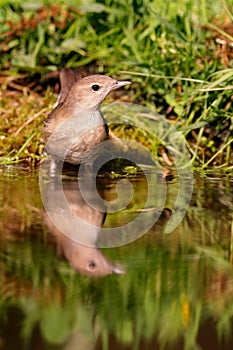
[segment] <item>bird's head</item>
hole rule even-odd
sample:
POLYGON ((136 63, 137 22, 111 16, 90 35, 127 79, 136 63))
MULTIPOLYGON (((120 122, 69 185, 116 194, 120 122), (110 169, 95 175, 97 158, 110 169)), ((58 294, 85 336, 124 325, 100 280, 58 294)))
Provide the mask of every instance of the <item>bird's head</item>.
POLYGON ((127 81, 118 81, 107 76, 101 75, 92 75, 83 78, 75 82, 72 86, 65 100, 65 104, 73 104, 77 105, 80 109, 98 108, 101 103, 109 93, 113 90, 117 89, 126 85, 131 84, 131 82, 127 81))

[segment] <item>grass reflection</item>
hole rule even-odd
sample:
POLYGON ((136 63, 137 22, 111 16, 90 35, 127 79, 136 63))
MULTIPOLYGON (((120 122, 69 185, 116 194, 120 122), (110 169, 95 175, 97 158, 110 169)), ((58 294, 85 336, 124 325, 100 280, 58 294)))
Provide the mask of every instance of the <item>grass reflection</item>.
MULTIPOLYGON (((167 235, 163 233, 168 219, 163 216, 147 235, 128 245, 111 249, 105 249, 104 254, 112 260, 122 262, 126 268, 126 275, 111 275, 107 277, 95 279, 80 275, 72 269, 66 261, 57 257, 55 247, 46 230, 38 214, 41 208, 36 182, 32 178, 18 185, 16 179, 5 186, 12 186, 14 193, 14 201, 2 189, 4 205, 1 217, 2 229, 1 242, 1 318, 3 333, 3 346, 7 344, 5 334, 6 324, 10 325, 14 321, 9 310, 16 309, 22 313, 18 334, 29 348, 33 348, 33 336, 35 329, 39 327, 42 342, 41 349, 49 349, 49 344, 65 349, 72 345, 85 344, 86 349, 96 348, 108 349, 117 344, 117 349, 126 348, 133 349, 146 348, 146 344, 152 348, 152 343, 156 341, 161 349, 170 346, 175 350, 176 344, 181 344, 179 349, 200 349, 200 332, 208 320, 212 320, 219 340, 219 349, 232 333, 232 322, 233 314, 232 297, 233 285, 231 255, 232 195, 232 183, 217 182, 200 178, 196 180, 196 189, 186 217, 172 234, 167 235), (31 205, 24 205, 24 210, 18 210, 18 217, 25 225, 13 226, 6 225, 7 213, 16 209, 15 203, 20 207, 20 198, 31 205), (30 188, 35 196, 26 196, 30 188)), ((168 202, 174 202, 172 196, 176 194, 175 182, 169 183, 168 202)))

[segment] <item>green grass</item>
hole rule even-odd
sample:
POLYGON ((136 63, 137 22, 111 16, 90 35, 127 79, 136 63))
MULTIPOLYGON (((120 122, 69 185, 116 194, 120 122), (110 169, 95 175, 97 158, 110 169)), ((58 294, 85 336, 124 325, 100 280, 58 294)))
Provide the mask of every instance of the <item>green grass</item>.
MULTIPOLYGON (((187 140, 194 164, 204 168, 219 166, 232 169, 233 149, 232 145, 233 133, 233 123, 231 106, 233 81, 232 48, 233 37, 230 28, 233 15, 230 10, 233 4, 233 0, 214 2, 209 0, 157 1, 142 0, 138 2, 134 1, 81 1, 77 2, 71 1, 60 1, 55 5, 51 5, 52 1, 40 1, 36 3, 29 1, 1 1, 0 16, 0 67, 4 84, 2 89, 1 110, 5 117, 11 109, 13 118, 18 127, 46 107, 44 98, 39 99, 34 94, 39 88, 32 82, 46 82, 39 92, 51 84, 47 78, 49 73, 66 66, 79 66, 87 72, 96 73, 104 73, 122 78, 130 79, 133 83, 128 91, 123 94, 128 96, 128 101, 148 106, 151 110, 159 113, 171 123, 176 124, 187 140), (5 98, 14 87, 11 82, 31 87, 23 92, 23 97, 38 99, 28 115, 23 118, 19 96, 19 107, 13 108, 13 102, 5 98), (24 78, 18 79, 17 74, 24 74, 24 78)), ((29 123, 25 129, 25 134, 12 139, 11 122, 6 125, 3 117, 0 127, 2 146, 0 163, 28 158, 39 159, 42 140, 38 142, 39 135, 35 129, 35 123, 29 123), (31 153, 29 158, 25 151, 31 153)), ((36 129, 44 117, 41 114, 36 129)), ((48 112, 52 105, 48 102, 48 112)), ((142 139, 141 143, 146 143, 146 139, 142 139)))

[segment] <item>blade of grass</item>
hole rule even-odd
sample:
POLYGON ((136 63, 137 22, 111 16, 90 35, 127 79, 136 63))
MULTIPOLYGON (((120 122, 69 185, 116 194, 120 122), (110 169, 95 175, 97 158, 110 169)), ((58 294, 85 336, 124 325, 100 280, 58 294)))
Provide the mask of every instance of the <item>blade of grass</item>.
POLYGON ((169 79, 173 80, 176 79, 181 81, 185 81, 201 83, 206 83, 206 81, 198 79, 188 78, 181 77, 177 76, 165 76, 155 74, 145 73, 136 72, 130 71, 120 70, 119 73, 124 74, 126 74, 140 76, 148 77, 162 79, 169 79))
POLYGON ((180 38, 183 42, 187 42, 188 41, 187 37, 172 24, 162 17, 155 11, 150 7, 151 12, 156 16, 158 20, 168 28, 176 37, 180 38))
POLYGON ((5 163, 9 164, 15 162, 21 161, 24 159, 19 160, 19 158, 20 156, 27 147, 30 142, 34 137, 36 134, 36 132, 33 132, 27 139, 20 149, 19 149, 17 153, 9 159, 8 157, 3 157, 3 159, 4 160, 0 161, 1 164, 7 164, 5 163))
POLYGON ((222 146, 210 159, 203 165, 203 168, 205 168, 221 153, 222 153, 225 148, 233 142, 233 139, 230 139, 227 143, 222 146))
POLYGON ((215 30, 219 33, 224 36, 232 42, 233 40, 233 36, 231 36, 231 35, 227 33, 223 30, 213 24, 209 24, 209 27, 215 30))

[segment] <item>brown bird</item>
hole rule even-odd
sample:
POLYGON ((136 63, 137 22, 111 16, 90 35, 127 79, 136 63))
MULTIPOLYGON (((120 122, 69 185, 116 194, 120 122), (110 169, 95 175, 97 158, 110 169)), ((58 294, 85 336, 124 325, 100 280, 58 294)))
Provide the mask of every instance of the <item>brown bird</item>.
POLYGON ((63 102, 57 105, 45 121, 44 127, 44 131, 46 142, 46 152, 52 156, 56 160, 61 160, 73 164, 79 164, 84 161, 90 151, 102 142, 108 139, 108 128, 105 120, 100 111, 100 105, 107 95, 114 90, 131 83, 128 81, 118 81, 107 76, 99 75, 92 75, 83 78, 77 81, 72 85, 63 102))

